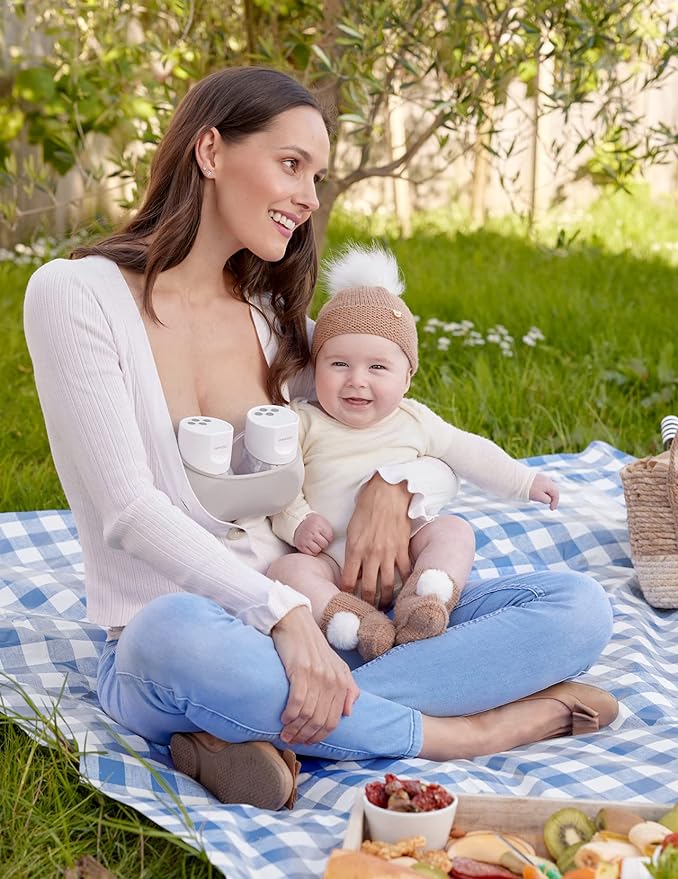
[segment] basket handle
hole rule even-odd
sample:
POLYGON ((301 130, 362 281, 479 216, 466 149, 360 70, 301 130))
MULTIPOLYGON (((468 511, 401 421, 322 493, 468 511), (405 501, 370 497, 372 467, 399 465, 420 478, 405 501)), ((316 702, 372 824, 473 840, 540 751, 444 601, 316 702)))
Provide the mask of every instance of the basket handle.
POLYGON ((667 476, 667 490, 670 506, 673 512, 674 526, 678 534, 678 480, 676 471, 678 466, 678 431, 672 441, 670 448, 668 473, 667 476))

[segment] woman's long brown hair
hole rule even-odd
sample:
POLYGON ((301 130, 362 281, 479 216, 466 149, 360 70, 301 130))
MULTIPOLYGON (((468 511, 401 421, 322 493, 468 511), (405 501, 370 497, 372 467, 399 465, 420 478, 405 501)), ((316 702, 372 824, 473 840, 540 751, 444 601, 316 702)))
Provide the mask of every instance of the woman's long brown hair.
MULTIPOLYGON (((271 69, 251 67, 228 69, 211 74, 196 84, 181 101, 152 160, 149 185, 138 213, 123 229, 95 245, 79 247, 70 256, 75 259, 90 255, 101 255, 144 276, 143 309, 153 320, 158 321, 152 299, 153 288, 158 275, 186 259, 196 237, 200 220, 204 179, 194 156, 195 145, 201 133, 215 127, 225 142, 236 143, 265 128, 280 114, 295 107, 308 106, 318 110, 329 127, 321 106, 306 88, 287 75, 271 69)), ((307 221, 294 232, 284 257, 276 263, 266 262, 247 250, 236 252, 225 266, 235 278, 234 294, 243 301, 253 294, 270 293, 274 318, 271 327, 278 340, 278 350, 268 372, 267 390, 273 403, 284 404, 283 384, 306 365, 310 358, 306 327, 306 315, 317 277, 317 255, 311 222, 307 221)))

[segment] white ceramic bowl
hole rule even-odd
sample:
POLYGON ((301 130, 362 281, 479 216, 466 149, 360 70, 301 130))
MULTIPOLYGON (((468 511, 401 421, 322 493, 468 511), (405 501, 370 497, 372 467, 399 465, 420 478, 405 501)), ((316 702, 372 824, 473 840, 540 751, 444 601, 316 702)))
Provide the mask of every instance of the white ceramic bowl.
POLYGON ((363 790, 362 795, 363 807, 368 830, 371 839, 391 843, 413 836, 425 836, 427 849, 441 849, 446 846, 457 808, 458 798, 452 793, 452 804, 441 809, 423 812, 399 812, 383 808, 370 802, 363 790))

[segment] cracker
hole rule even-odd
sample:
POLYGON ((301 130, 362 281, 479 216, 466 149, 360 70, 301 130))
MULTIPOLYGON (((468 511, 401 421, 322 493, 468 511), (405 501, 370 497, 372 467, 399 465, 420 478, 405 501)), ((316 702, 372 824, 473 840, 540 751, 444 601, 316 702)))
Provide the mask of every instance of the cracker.
POLYGON ((418 858, 425 845, 425 837, 420 836, 403 839, 395 843, 388 843, 377 840, 367 840, 362 843, 361 850, 366 853, 375 855, 383 859, 388 860, 404 856, 416 857, 418 858))

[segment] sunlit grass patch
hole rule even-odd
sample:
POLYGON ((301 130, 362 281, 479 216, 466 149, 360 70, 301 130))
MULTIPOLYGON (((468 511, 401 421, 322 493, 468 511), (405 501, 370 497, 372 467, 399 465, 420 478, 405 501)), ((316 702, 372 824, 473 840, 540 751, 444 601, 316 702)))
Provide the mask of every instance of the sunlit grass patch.
POLYGON ((168 879, 213 879, 221 874, 208 863, 206 856, 146 819, 132 808, 113 801, 81 781, 78 771, 79 755, 75 745, 61 734, 56 733, 55 715, 36 710, 32 718, 24 722, 31 731, 31 737, 10 719, 0 713, 0 875, 5 879, 53 879, 67 875, 80 875, 74 866, 83 858, 91 857, 119 879, 168 879))

